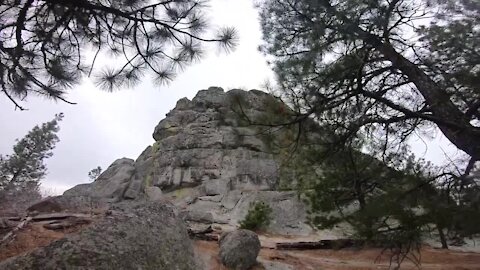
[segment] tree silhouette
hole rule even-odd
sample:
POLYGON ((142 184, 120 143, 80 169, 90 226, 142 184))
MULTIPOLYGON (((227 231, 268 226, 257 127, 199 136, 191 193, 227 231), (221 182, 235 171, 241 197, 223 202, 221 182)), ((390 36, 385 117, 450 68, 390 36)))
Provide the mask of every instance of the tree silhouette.
POLYGON ((236 36, 234 28, 221 28, 213 34, 210 30, 203 11, 206 6, 206 0, 162 0, 158 1, 136 0, 5 0, 0 3, 0 65, 1 91, 14 103, 16 108, 23 109, 18 102, 33 94, 68 102, 64 95, 68 88, 78 84, 83 75, 93 75, 98 86, 109 91, 122 87, 134 86, 147 71, 153 72, 154 80, 162 84, 173 79, 174 75, 188 64, 201 58, 205 43, 215 43, 228 50, 235 46, 236 36), (109 67, 99 72, 94 72, 94 65, 98 55, 103 52, 107 52, 114 56, 115 68, 109 67), (88 57, 90 51, 94 52, 92 57, 88 57))
POLYGON ((100 176, 102 172, 102 168, 99 166, 97 166, 97 167, 93 169, 88 172, 88 177, 93 181, 94 181, 100 176))

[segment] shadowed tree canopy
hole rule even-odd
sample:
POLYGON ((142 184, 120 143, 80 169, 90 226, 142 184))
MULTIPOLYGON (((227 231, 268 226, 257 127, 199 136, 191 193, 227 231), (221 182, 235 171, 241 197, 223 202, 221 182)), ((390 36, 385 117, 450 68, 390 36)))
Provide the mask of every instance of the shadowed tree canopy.
POLYGON ((480 160, 480 48, 480 2, 473 0, 443 1, 386 0, 346 1, 332 0, 267 0, 260 3, 263 33, 265 44, 261 49, 271 58, 281 88, 291 103, 295 105, 299 113, 298 121, 311 117, 334 126, 337 133, 347 140, 356 137, 361 133, 382 137, 387 148, 403 143, 414 132, 425 131, 427 127, 436 126, 458 148, 471 156, 470 170, 475 160, 480 160))
POLYGON ((177 72, 191 62, 199 59, 202 55, 205 43, 216 43, 228 50, 233 47, 236 40, 234 28, 220 28, 217 32, 209 31, 209 26, 203 12, 207 1, 203 0, 115 0, 5 0, 0 3, 0 66, 1 90, 18 108, 22 109, 18 102, 33 94, 68 102, 64 96, 66 89, 78 84, 83 75, 91 76, 98 53, 109 52, 114 56, 115 68, 109 67, 100 72, 93 72, 97 86, 110 91, 117 88, 136 85, 147 70, 153 73, 155 81, 162 83, 171 80, 177 72))

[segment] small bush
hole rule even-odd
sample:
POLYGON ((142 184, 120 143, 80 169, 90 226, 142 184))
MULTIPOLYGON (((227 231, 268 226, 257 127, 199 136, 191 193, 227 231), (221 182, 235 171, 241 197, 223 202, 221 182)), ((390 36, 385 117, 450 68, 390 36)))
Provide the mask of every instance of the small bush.
POLYGON ((244 220, 240 222, 240 228, 243 229, 254 230, 266 227, 269 225, 271 219, 270 215, 272 211, 271 207, 267 204, 263 202, 255 202, 250 205, 249 210, 244 220))

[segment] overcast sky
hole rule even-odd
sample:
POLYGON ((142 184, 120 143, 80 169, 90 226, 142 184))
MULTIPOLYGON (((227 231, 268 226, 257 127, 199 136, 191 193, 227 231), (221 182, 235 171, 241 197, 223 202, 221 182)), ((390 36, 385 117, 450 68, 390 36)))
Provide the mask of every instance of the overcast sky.
MULTIPOLYGON (((239 34, 239 45, 235 51, 229 54, 222 54, 212 51, 199 63, 190 66, 170 84, 166 86, 153 85, 147 79, 135 88, 109 93, 98 90, 88 79, 80 86, 73 89, 68 95, 68 99, 79 104, 73 105, 32 97, 24 105, 28 111, 15 111, 13 105, 0 94, 0 154, 9 154, 16 138, 21 138, 35 125, 51 120, 56 113, 62 112, 66 115, 61 123, 60 140, 54 152, 54 156, 47 161, 49 173, 42 183, 43 188, 49 192, 60 193, 76 184, 89 182, 87 172, 98 165, 105 169, 117 158, 126 157, 136 159, 143 150, 154 142, 151 135, 157 123, 164 118, 166 113, 174 107, 177 100, 183 97, 192 98, 198 90, 205 89, 211 86, 219 86, 227 90, 233 88, 258 89, 264 81, 272 76, 264 58, 257 50, 261 37, 257 11, 253 8, 253 0, 212 0, 209 15, 215 24, 234 26, 239 34)), ((417 141, 414 146, 417 153, 426 155, 427 159, 438 161, 443 159, 443 151, 452 152, 452 148, 445 138, 437 138, 434 142, 429 144, 428 153, 423 142, 417 141)))

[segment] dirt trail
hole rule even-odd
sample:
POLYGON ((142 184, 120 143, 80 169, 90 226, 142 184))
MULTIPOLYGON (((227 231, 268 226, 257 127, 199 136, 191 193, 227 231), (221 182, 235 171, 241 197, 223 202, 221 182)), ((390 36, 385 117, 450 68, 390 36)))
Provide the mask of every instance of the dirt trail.
MULTIPOLYGON (((268 248, 262 248, 259 258, 260 263, 254 270, 265 269, 293 269, 298 270, 309 269, 316 270, 320 269, 339 270, 344 270, 389 269, 389 258, 388 254, 383 255, 380 259, 376 260, 381 252, 381 249, 372 249, 352 250, 348 249, 340 250, 316 250, 294 251, 277 250, 268 248)), ((447 250, 434 249, 429 247, 423 247, 421 253, 421 263, 420 268, 416 267, 413 263, 407 261, 403 263, 401 269, 428 269, 443 270, 480 269, 480 253, 459 252, 447 250)), ((199 241, 195 241, 195 248, 198 255, 204 262, 208 270, 226 270, 219 261, 217 256, 218 252, 218 244, 215 242, 199 241)))

